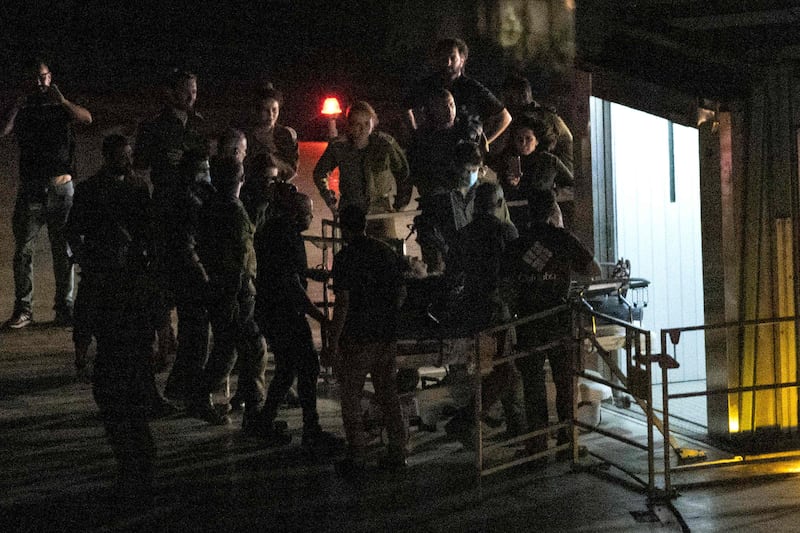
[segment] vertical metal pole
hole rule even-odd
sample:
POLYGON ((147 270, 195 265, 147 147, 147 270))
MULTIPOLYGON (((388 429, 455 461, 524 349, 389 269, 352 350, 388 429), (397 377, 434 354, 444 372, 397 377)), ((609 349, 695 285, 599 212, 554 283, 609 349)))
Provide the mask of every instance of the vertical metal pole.
MULTIPOLYGON (((671 458, 669 420, 668 389, 668 382, 667 367, 662 361, 660 365, 662 369, 662 390, 663 424, 664 472, 664 489, 667 496, 669 496, 671 489, 671 458)), ((661 355, 668 355, 667 336, 666 330, 661 329, 661 355)))
POLYGON ((480 350, 480 334, 476 334, 474 338, 475 373, 474 380, 475 384, 474 388, 475 392, 474 403, 475 439, 476 459, 476 465, 478 477, 480 480, 483 466, 482 433, 481 421, 482 401, 482 374, 480 350))
POLYGON ((578 403, 577 397, 579 390, 577 372, 583 369, 583 365, 581 349, 581 335, 583 323, 583 315, 579 309, 573 307, 572 312, 572 337, 574 345, 572 352, 571 377, 572 381, 572 407, 570 420, 571 446, 572 467, 576 464, 579 458, 578 429, 575 423, 575 419, 577 415, 578 403))
MULTIPOLYGON (((648 464, 648 494, 653 495, 655 491, 655 464, 654 427, 654 415, 652 385, 652 362, 646 357, 645 371, 646 373, 646 390, 647 420, 648 464)), ((641 333, 634 331, 636 338, 635 346, 641 351, 641 333)), ((648 350, 647 356, 649 354, 649 340, 646 346, 648 350)), ((669 439, 664 437, 665 443, 669 439)), ((649 339, 649 335, 644 338, 649 339)))

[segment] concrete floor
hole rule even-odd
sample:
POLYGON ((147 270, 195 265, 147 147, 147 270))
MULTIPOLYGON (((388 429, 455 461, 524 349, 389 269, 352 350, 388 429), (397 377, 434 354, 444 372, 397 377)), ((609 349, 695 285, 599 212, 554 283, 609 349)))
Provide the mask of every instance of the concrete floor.
MULTIPOLYGON (((116 509, 109 493, 113 483, 113 461, 99 422, 89 386, 74 379, 69 331, 44 324, 1 334, 0 373, 0 531, 222 531, 235 528, 241 531, 609 531, 689 530, 696 531, 794 531, 800 516, 800 479, 793 474, 800 470, 800 460, 675 473, 674 481, 684 486, 672 505, 648 505, 647 495, 632 477, 591 457, 582 463, 586 468, 572 470, 568 462, 549 462, 544 468, 510 470, 480 480, 474 471, 472 452, 442 432, 412 432, 410 467, 401 474, 391 475, 374 471, 364 483, 356 484, 337 478, 330 459, 308 457, 295 445, 270 450, 239 435, 239 415, 230 427, 210 427, 201 421, 177 416, 151 423, 158 447, 157 486, 159 494, 154 509, 134 512, 116 509)), ((646 480, 646 454, 592 433, 580 437, 589 450, 625 467, 629 473, 646 480)), ((341 435, 340 414, 334 388, 322 386, 319 405, 324 427, 341 435)), ((635 440, 643 440, 644 428, 637 421, 605 410, 601 427, 619 432, 635 440)), ((301 424, 298 408, 281 411, 297 443, 301 424)), ((724 453, 708 449, 710 459, 725 459, 724 453)))

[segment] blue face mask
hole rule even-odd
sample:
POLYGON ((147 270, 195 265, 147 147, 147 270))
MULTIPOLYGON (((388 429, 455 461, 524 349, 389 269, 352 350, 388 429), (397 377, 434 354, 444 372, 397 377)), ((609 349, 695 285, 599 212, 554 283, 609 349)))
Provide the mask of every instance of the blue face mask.
POLYGON ((477 183, 478 179, 478 171, 477 169, 473 171, 470 171, 469 176, 469 186, 471 187, 475 185, 477 183))

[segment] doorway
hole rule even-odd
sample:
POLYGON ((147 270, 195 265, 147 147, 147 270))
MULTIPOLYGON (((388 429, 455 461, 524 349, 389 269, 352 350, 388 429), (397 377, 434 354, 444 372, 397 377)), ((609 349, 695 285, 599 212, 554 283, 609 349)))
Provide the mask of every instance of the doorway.
MULTIPOLYGON (((592 97, 589 102, 592 121, 593 184, 595 212, 595 246, 599 261, 611 263, 622 257, 631 261, 632 277, 648 279, 650 283, 644 296, 646 303, 641 326, 653 332, 654 346, 658 349, 660 329, 704 324, 700 204, 699 136, 697 129, 676 124, 666 119, 618 104, 592 97)), ((685 392, 705 389, 706 363, 703 335, 687 335, 681 342, 680 368, 669 371, 670 392, 685 392)), ((677 402, 670 407, 674 414, 706 427, 706 406, 703 398, 677 402)), ((660 380, 659 372, 653 378, 660 380)))

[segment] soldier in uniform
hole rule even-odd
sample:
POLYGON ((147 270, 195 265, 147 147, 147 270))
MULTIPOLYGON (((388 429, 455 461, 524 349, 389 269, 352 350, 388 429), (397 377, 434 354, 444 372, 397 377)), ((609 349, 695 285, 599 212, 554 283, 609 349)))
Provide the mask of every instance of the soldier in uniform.
MULTIPOLYGON (((215 161, 212 167, 212 180, 217 192, 205 204, 200 217, 198 251, 209 277, 207 306, 213 333, 213 346, 197 392, 200 398, 198 405, 210 405, 206 399, 228 377, 238 357, 239 376, 237 394, 245 406, 243 425, 248 426, 257 414, 264 398, 266 361, 266 344, 254 321, 256 259, 253 244, 254 228, 238 196, 244 179, 243 163, 233 155, 215 161)), ((217 420, 226 422, 224 415, 217 420)), ((212 412, 212 421, 217 419, 212 412)))

